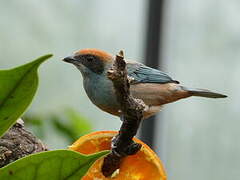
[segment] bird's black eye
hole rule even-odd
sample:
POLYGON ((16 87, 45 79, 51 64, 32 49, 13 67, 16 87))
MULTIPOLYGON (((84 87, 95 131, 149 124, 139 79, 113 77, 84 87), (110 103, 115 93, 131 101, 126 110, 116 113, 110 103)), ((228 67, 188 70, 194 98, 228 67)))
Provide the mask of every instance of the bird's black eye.
POLYGON ((79 55, 77 58, 79 62, 79 63, 83 65, 89 69, 93 72, 99 74, 101 74, 104 70, 104 65, 102 60, 97 56, 90 54, 85 54, 83 55, 79 55))
POLYGON ((92 62, 94 61, 94 57, 92 56, 88 56, 86 57, 87 61, 92 62))

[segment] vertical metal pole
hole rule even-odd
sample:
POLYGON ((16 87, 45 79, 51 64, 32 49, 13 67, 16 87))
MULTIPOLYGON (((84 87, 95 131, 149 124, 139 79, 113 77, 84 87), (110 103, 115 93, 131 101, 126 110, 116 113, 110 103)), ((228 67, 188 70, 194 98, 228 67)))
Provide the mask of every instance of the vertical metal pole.
MULTIPOLYGON (((164 0, 149 0, 148 7, 147 28, 146 37, 145 58, 145 63, 146 65, 151 67, 156 68, 162 64, 161 55, 160 49, 162 37, 162 29, 161 27, 163 23, 163 10, 164 0)), ((156 121, 156 117, 154 116, 155 117, 151 117, 148 119, 143 121, 141 132, 141 139, 151 147, 154 148, 154 138, 156 121)))

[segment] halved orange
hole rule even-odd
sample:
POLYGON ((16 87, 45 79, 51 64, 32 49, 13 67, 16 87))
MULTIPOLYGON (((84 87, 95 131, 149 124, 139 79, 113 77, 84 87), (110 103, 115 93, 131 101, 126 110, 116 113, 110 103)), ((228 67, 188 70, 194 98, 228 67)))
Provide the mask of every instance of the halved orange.
MULTIPOLYGON (((120 166, 119 170, 114 173, 111 177, 106 177, 101 173, 101 169, 103 161, 103 158, 97 160, 82 179, 83 180, 142 180, 165 180, 167 179, 163 165, 157 155, 144 143, 135 137, 133 140, 138 143, 142 144, 141 150, 134 155, 128 156, 124 158, 120 166)), ((98 152, 105 150, 110 150, 111 144, 111 139, 117 135, 118 131, 99 131, 97 132, 91 133, 81 137, 72 145, 68 148, 70 149, 85 154, 90 154, 98 152)))

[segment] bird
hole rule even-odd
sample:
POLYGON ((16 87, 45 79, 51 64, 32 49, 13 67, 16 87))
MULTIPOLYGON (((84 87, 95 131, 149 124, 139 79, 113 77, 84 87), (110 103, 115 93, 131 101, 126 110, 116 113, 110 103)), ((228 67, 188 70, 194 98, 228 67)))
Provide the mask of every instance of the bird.
MULTIPOLYGON (((156 114, 161 110, 163 105, 177 101, 181 99, 193 96, 212 98, 223 98, 227 97, 226 95, 210 91, 206 89, 190 88, 181 85, 178 81, 173 79, 168 75, 160 70, 149 67, 141 63, 130 61, 124 59, 126 62, 127 76, 131 79, 130 84, 130 92, 133 97, 142 100, 148 106, 144 112, 144 120, 156 114)), ((113 115, 121 117, 121 108, 117 100, 117 99, 112 81, 107 76, 109 70, 113 65, 115 58, 112 54, 98 49, 83 49, 75 52, 71 55, 63 58, 63 61, 70 63, 77 67, 81 72, 83 79, 83 85, 86 93, 92 103, 102 110, 113 115)))

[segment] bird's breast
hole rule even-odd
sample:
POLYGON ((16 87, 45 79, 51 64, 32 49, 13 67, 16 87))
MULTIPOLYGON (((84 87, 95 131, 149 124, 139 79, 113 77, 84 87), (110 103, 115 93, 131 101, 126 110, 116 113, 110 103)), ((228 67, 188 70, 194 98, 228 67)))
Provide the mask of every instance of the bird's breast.
POLYGON ((105 111, 114 115, 119 115, 119 110, 120 108, 118 103, 116 99, 114 88, 112 82, 104 77, 99 76, 97 77, 84 79, 84 88, 89 98, 92 102, 94 104, 104 111, 105 111))

